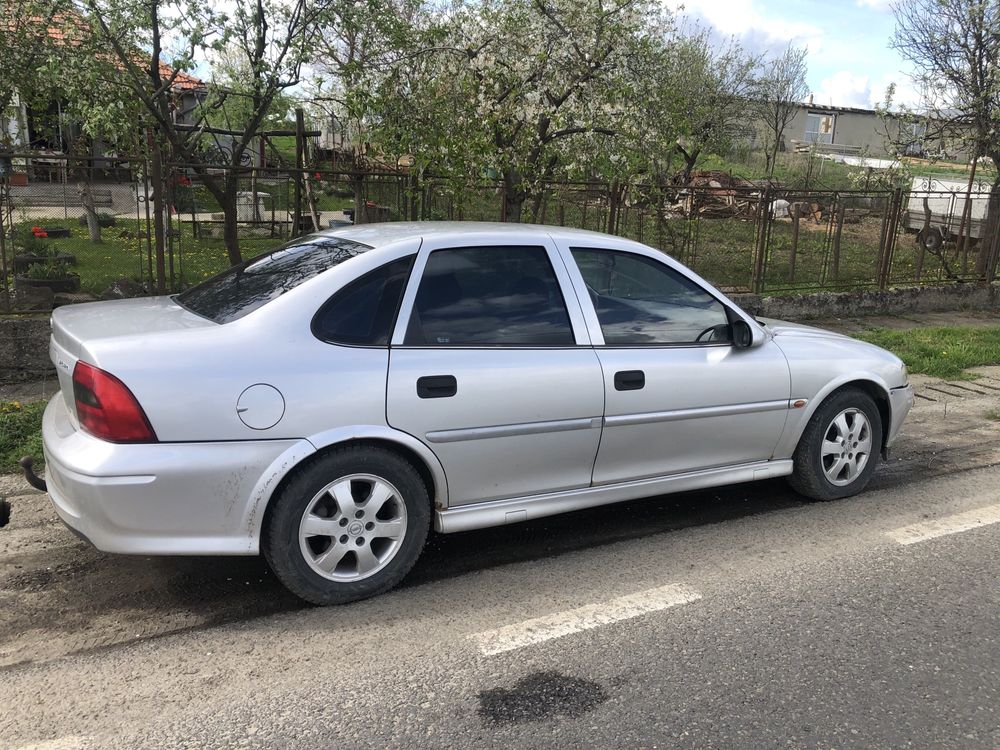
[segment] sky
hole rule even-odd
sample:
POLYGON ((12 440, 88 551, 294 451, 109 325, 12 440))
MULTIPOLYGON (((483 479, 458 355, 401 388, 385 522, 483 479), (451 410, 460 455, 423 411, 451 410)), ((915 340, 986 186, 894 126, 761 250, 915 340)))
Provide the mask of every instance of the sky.
POLYGON ((910 67, 889 45, 895 25, 890 0, 730 0, 665 0, 667 6, 676 9, 683 7, 684 14, 711 26, 724 37, 735 36, 746 49, 756 52, 779 51, 790 42, 807 48, 808 82, 816 104, 868 108, 884 101, 886 88, 891 83, 896 83, 897 93, 893 102, 913 106, 918 104, 916 91, 909 78, 910 67))

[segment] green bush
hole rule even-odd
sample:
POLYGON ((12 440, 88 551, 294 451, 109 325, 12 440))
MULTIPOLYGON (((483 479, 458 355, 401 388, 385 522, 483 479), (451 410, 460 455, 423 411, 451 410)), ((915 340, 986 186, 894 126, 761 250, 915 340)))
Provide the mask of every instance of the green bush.
POLYGON ((23 276, 30 279, 38 279, 42 280, 55 279, 64 279, 69 277, 72 273, 69 265, 65 261, 53 259, 51 256, 45 263, 33 263, 29 265, 23 276))
POLYGON ((24 403, 13 401, 0 403, 0 474, 20 472, 18 461, 25 456, 33 456, 39 469, 43 460, 41 434, 41 421, 46 403, 43 401, 24 403))
POLYGON ((15 234, 15 240, 18 252, 29 255, 33 255, 44 256, 48 251, 48 246, 44 239, 36 236, 30 227, 25 227, 15 234))

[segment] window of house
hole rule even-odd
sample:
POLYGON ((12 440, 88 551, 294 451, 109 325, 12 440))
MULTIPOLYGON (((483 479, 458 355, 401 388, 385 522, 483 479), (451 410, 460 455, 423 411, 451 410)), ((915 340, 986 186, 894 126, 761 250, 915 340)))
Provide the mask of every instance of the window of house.
POLYGON ((909 138, 904 148, 904 153, 908 156, 923 156, 925 152, 924 143, 927 127, 926 123, 921 123, 917 122, 908 124, 908 132, 909 138))
POLYGON ((430 254, 419 286, 405 337, 406 346, 566 346, 575 343, 565 303, 545 248, 530 246, 492 246, 437 250, 430 254))
POLYGON ((832 143, 835 125, 835 115, 830 113, 809 112, 807 115, 805 137, 806 142, 823 143, 832 143))
POLYGON ((623 252, 573 248, 573 255, 588 288, 607 345, 634 345, 729 342, 730 337, 728 316, 725 307, 703 288, 669 267, 650 258, 623 252))

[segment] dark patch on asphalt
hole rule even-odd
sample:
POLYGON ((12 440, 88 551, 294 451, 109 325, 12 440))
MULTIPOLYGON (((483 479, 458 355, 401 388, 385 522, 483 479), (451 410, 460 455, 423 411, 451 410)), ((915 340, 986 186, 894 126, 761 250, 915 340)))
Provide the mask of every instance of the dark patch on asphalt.
POLYGON ((609 699, 606 693, 598 683, 561 674, 554 671, 532 673, 518 682, 511 689, 497 688, 480 692, 478 713, 485 723, 497 725, 529 722, 561 717, 577 718, 609 699))

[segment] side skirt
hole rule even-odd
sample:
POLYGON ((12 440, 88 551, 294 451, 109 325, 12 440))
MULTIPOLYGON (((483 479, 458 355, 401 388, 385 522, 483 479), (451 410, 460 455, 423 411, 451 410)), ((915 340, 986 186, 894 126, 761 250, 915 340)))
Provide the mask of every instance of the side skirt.
POLYGON ((792 473, 793 461, 788 459, 745 464, 581 489, 485 502, 439 510, 435 514, 435 529, 444 534, 515 523, 578 510, 640 498, 785 476, 792 473))

